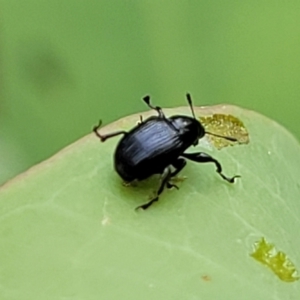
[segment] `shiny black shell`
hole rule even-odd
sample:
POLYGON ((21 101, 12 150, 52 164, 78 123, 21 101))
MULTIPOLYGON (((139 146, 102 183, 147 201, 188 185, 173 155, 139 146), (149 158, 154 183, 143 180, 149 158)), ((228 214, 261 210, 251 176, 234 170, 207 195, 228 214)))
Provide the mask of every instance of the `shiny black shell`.
POLYGON ((119 142, 116 148, 114 156, 114 166, 116 171, 124 181, 129 182, 136 180, 143 180, 155 174, 162 174, 165 168, 171 165, 189 147, 198 143, 198 140, 204 136, 205 130, 199 121, 191 117, 178 115, 167 118, 163 118, 159 116, 154 116, 150 117, 139 124, 126 133, 119 142))

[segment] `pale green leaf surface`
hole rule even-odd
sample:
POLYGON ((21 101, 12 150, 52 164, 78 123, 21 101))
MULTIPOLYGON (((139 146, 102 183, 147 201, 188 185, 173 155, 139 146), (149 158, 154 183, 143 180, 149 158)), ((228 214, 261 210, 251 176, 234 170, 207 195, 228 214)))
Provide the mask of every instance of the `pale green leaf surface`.
MULTIPOLYGON (((65 299, 173 299, 300 299, 300 281, 289 283, 283 282, 268 268, 250 257, 254 243, 263 237, 285 253, 299 270, 300 266, 300 198, 299 143, 284 129, 276 123, 256 113, 231 106, 219 106, 210 108, 197 108, 197 115, 213 113, 228 113, 240 118, 250 133, 250 144, 232 147, 218 151, 214 149, 203 139, 200 145, 189 151, 203 151, 211 154, 220 161, 227 176, 238 174, 243 177, 231 186, 217 175, 214 165, 189 162, 181 174, 188 178, 180 184, 180 190, 166 190, 159 201, 147 211, 134 211, 135 207, 147 201, 158 183, 156 178, 135 187, 123 187, 120 179, 113 170, 112 157, 118 138, 102 143, 92 134, 71 145, 53 157, 14 179, 0 189, 0 299, 65 299)), ((129 129, 140 119, 138 114, 100 129, 102 133, 121 128, 129 129)), ((166 110, 167 114, 182 113, 190 114, 188 107, 166 110)))

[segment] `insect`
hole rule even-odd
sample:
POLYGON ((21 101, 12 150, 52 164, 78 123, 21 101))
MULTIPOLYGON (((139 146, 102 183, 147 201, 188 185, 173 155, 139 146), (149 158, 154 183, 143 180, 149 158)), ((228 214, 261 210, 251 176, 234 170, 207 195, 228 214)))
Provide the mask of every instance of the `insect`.
POLYGON ((206 131, 200 122, 196 119, 190 94, 186 95, 193 117, 181 115, 175 115, 167 118, 160 107, 154 106, 150 103, 150 97, 146 95, 143 99, 147 106, 157 112, 158 116, 151 116, 143 121, 141 117, 140 123, 128 131, 118 131, 103 135, 98 131, 103 121, 100 120, 98 125, 93 128, 93 131, 102 143, 108 139, 116 136, 123 135, 116 148, 114 155, 114 168, 119 175, 125 182, 140 181, 146 179, 155 174, 160 174, 160 185, 154 198, 148 202, 135 208, 147 209, 155 202, 159 200, 159 197, 165 188, 179 187, 169 181, 175 176, 186 166, 186 160, 189 160, 200 163, 214 163, 218 174, 225 180, 232 184, 240 176, 226 177, 222 172, 221 164, 215 159, 204 152, 184 153, 191 146, 196 146, 199 140, 206 134, 208 134, 227 139, 231 141, 237 141, 236 139, 211 133, 206 131))

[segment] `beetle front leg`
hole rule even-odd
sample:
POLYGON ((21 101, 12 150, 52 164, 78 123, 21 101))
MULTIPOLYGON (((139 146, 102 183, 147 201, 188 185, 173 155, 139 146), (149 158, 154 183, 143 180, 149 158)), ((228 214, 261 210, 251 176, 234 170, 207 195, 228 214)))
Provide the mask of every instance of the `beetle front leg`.
POLYGON ((127 134, 127 132, 125 131, 119 131, 104 135, 101 135, 98 131, 98 130, 101 126, 102 125, 102 121, 100 120, 98 124, 99 125, 97 125, 93 127, 93 131, 96 135, 101 141, 102 142, 103 142, 108 139, 112 137, 114 137, 121 134, 127 134))
POLYGON ((144 210, 150 207, 153 203, 158 201, 159 200, 159 196, 163 191, 166 185, 168 186, 169 185, 168 181, 170 180, 172 173, 169 166, 164 171, 163 175, 162 173, 163 178, 162 179, 161 184, 157 192, 157 196, 150 201, 144 204, 137 207, 136 208, 137 211, 140 208, 144 210))
POLYGON ((242 177, 238 175, 231 177, 233 178, 226 177, 222 172, 222 168, 220 163, 215 159, 209 155, 205 153, 201 152, 197 152, 199 153, 183 153, 181 156, 196 162, 203 163, 211 162, 215 164, 216 165, 218 174, 225 180, 231 183, 234 183, 235 178, 237 178, 242 177))

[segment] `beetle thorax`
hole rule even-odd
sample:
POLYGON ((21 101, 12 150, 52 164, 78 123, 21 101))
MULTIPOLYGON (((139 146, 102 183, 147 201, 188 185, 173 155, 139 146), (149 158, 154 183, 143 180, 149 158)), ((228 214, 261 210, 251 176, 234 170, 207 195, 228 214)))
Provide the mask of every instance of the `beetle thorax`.
POLYGON ((201 124, 198 120, 191 117, 185 116, 174 116, 169 118, 171 119, 175 127, 177 128, 182 139, 184 139, 192 145, 194 145, 198 144, 198 140, 202 138, 205 134, 205 130, 201 124))

